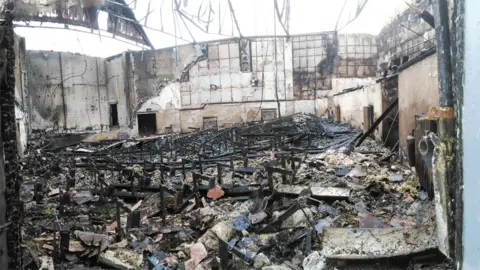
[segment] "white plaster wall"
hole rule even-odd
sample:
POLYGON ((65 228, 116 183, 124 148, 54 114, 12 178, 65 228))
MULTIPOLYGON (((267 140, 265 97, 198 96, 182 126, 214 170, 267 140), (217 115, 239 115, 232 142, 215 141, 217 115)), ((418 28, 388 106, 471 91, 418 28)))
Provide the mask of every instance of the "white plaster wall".
POLYGON ((151 111, 154 112, 158 112, 168 110, 177 110, 181 109, 180 90, 180 82, 175 82, 168 85, 161 90, 158 96, 153 97, 144 102, 140 108, 139 108, 138 112, 147 112, 151 111))
MULTIPOLYGON (((242 123, 254 120, 261 120, 261 109, 270 109, 277 108, 276 102, 263 102, 262 104, 254 102, 256 103, 219 104, 209 105, 202 109, 190 110, 184 110, 180 111, 181 129, 184 132, 190 130, 187 128, 192 127, 201 128, 203 125, 203 117, 217 117, 218 126, 223 126, 238 123, 242 123)), ((282 115, 285 115, 286 104, 281 104, 281 109, 282 115)))
POLYGON ((97 58, 87 57, 81 55, 68 53, 61 53, 62 70, 63 84, 65 96, 65 103, 67 119, 67 129, 72 129, 78 131, 87 129, 98 130, 102 130, 102 126, 108 126, 107 118, 102 118, 102 110, 105 115, 107 112, 104 106, 107 102, 105 87, 105 80, 100 80, 99 76, 104 73, 97 72, 98 61, 97 58), (103 86, 99 84, 103 82, 103 86))
MULTIPOLYGON (((376 84, 368 87, 332 97, 333 106, 338 105, 340 106, 340 113, 342 121, 360 129, 364 130, 363 121, 363 108, 366 106, 372 105, 374 109, 374 120, 380 116, 383 112, 382 103, 382 92, 380 84, 376 84)), ((374 134, 377 138, 381 138, 381 130, 379 127, 374 134)))
MULTIPOLYGON (((331 90, 317 90, 317 99, 294 100, 293 62, 292 39, 278 38, 277 43, 275 64, 275 41, 271 38, 251 39, 251 72, 241 72, 240 67, 239 43, 235 40, 208 43, 208 59, 199 61, 189 69, 189 81, 181 83, 177 82, 183 70, 199 56, 196 45, 187 45, 151 52, 139 52, 132 55, 133 68, 127 68, 127 53, 100 63, 99 59, 87 58, 87 70, 85 70, 84 57, 80 55, 63 54, 63 69, 54 61, 50 61, 45 65, 37 61, 43 72, 52 73, 50 77, 44 78, 46 91, 37 91, 41 93, 52 92, 50 110, 59 112, 59 127, 66 121, 69 127, 78 130, 88 127, 98 130, 103 126, 108 127, 110 123, 110 104, 117 104, 120 131, 135 135, 137 131, 136 122, 136 113, 157 112, 157 131, 162 132, 167 127, 173 127, 174 131, 188 131, 188 127, 202 127, 203 117, 217 116, 221 125, 260 119, 261 108, 277 108, 276 93, 280 102, 280 109, 282 116, 298 113, 308 113, 322 115, 334 103, 332 96, 346 88, 374 84, 374 78, 333 78, 331 90), (66 76, 81 74, 64 82, 66 97, 67 120, 63 120, 60 87, 54 87, 62 82, 52 76, 61 72, 66 76), (251 82, 256 77, 259 81, 259 85, 255 87, 251 82), (91 69, 96 65, 99 69, 91 69), (127 69, 132 72, 126 74, 127 69)), ((46 127, 52 123, 52 119, 39 119, 38 126, 46 127)), ((39 114, 32 111, 32 115, 39 114)))
MULTIPOLYGON (((237 123, 244 123, 250 121, 261 119, 261 109, 277 109, 277 102, 247 102, 249 103, 219 104, 207 105, 204 109, 186 110, 180 110, 181 131, 185 132, 189 131, 189 127, 201 128, 203 125, 203 117, 217 117, 218 126, 228 126, 237 123)), ((298 113, 314 114, 314 100, 300 101, 280 101, 280 111, 282 116, 286 116, 298 113)))
MULTIPOLYGON (((327 97, 323 98, 320 98, 315 100, 315 105, 316 115, 319 116, 326 116, 328 115, 328 111, 331 106, 328 105, 334 102, 333 101, 329 102, 329 98, 325 98, 327 97)), ((330 99, 332 99, 331 97, 330 99)))
POLYGON ((295 109, 295 113, 316 114, 315 113, 315 100, 295 100, 294 103, 295 109))
POLYGON ((29 51, 27 54, 28 67, 29 93, 30 119, 32 129, 39 129, 46 130, 54 128, 57 122, 60 127, 64 125, 62 94, 60 84, 62 80, 60 67, 59 54, 55 52, 49 52, 29 51))
POLYGON ((65 132, 64 128, 72 132, 91 130, 103 130, 108 124, 108 108, 107 87, 102 59, 69 53, 31 51, 28 55, 29 66, 28 74, 31 121, 33 129, 60 129, 65 132))
MULTIPOLYGON (((292 74, 292 59, 291 44, 283 39, 277 39, 277 61, 276 66, 277 80, 275 88, 275 63, 274 51, 275 43, 273 39, 259 39, 251 42, 252 72, 240 72, 239 46, 237 41, 232 41, 209 44, 209 49, 208 59, 199 62, 191 67, 189 82, 182 86, 181 93, 181 103, 183 107, 194 107, 204 104, 214 104, 235 102, 274 101, 276 97, 275 90, 277 90, 279 100, 293 99, 292 87, 293 83, 292 74), (259 86, 253 88, 251 81, 255 78, 259 80, 259 86)), ((179 48, 179 53, 184 49, 179 48)))
POLYGON ((406 152, 406 138, 416 126, 415 115, 427 113, 429 108, 439 106, 438 69, 437 55, 433 54, 419 62, 401 71, 398 76, 398 82, 399 122, 399 128, 400 146, 405 154, 406 152))
MULTIPOLYGON (((125 93, 126 84, 125 71, 124 64, 125 66, 125 55, 121 56, 106 62, 107 93, 108 99, 108 104, 117 104, 118 116, 119 125, 120 129, 125 130, 129 129, 129 120, 127 104, 125 93)), ((110 111, 108 114, 110 120, 110 111)))
POLYGON ((377 79, 373 77, 361 78, 339 78, 336 77, 332 78, 332 89, 330 90, 317 90, 317 98, 331 97, 341 92, 346 89, 352 88, 360 86, 367 86, 374 85, 376 80, 377 79))

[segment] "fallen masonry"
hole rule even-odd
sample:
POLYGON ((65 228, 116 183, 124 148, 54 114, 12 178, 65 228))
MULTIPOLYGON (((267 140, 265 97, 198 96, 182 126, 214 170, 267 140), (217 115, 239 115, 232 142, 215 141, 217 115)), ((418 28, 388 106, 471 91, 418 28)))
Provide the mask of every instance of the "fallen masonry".
POLYGON ((347 126, 308 115, 295 115, 271 121, 252 122, 221 129, 198 130, 187 134, 172 134, 134 140, 64 143, 58 137, 42 135, 31 145, 21 171, 24 178, 21 197, 25 205, 24 228, 24 260, 29 269, 312 269, 329 269, 327 264, 335 264, 339 270, 350 260, 371 261, 402 258, 398 269, 417 264, 420 256, 424 263, 437 262, 434 205, 420 189, 415 171, 399 163, 393 152, 370 138, 358 147, 354 147, 362 134, 347 126))

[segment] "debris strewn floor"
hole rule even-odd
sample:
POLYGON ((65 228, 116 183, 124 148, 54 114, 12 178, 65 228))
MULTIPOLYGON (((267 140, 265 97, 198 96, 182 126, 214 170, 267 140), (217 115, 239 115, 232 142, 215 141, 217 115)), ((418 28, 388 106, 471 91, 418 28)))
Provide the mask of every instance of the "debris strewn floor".
MULTIPOLYGON (((434 234, 434 208, 426 193, 420 190, 415 172, 397 162, 395 154, 370 138, 354 150, 353 144, 360 134, 347 126, 306 115, 297 115, 277 120, 249 123, 222 129, 208 129, 180 135, 175 134, 137 140, 71 143, 65 146, 50 143, 44 135, 30 150, 23 167, 24 184, 21 197, 25 203, 24 231, 25 261, 31 269, 53 269, 54 265, 69 269, 216 269, 253 269, 355 269, 346 266, 349 261, 371 261, 414 256, 429 257, 436 246, 434 234)), ((419 269, 421 261, 401 260, 412 269, 419 269)))

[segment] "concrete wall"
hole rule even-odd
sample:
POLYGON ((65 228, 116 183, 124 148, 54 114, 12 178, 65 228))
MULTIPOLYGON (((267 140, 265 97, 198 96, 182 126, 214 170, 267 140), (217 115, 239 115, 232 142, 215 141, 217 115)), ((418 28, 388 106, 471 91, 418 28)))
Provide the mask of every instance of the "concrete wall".
MULTIPOLYGON (((376 39, 371 35, 341 35, 337 37, 330 32, 307 36, 296 36, 289 39, 281 38, 262 37, 239 40, 227 40, 203 44, 187 45, 153 51, 137 52, 133 53, 136 92, 137 96, 135 114, 153 112, 157 113, 157 130, 161 133, 170 127, 175 131, 189 131, 188 127, 202 128, 203 117, 217 117, 219 126, 234 123, 261 119, 261 109, 277 108, 276 91, 281 105, 280 114, 285 115, 296 113, 316 113, 315 97, 324 97, 331 96, 347 88, 374 83, 377 52, 376 39)), ((118 61, 120 56, 109 62, 118 61)))
MULTIPOLYGON (((124 53, 120 56, 105 61, 108 101, 108 106, 115 104, 117 105, 117 111, 119 126, 110 126, 110 130, 120 133, 131 134, 134 126, 135 121, 134 112, 136 104, 137 95, 135 93, 135 74, 130 53, 124 53)), ((109 109, 108 113, 109 125, 110 125, 110 121, 111 113, 109 109)))
POLYGON ((14 71, 15 79, 15 102, 16 100, 15 109, 16 124, 17 142, 17 146, 19 154, 23 155, 28 143, 28 126, 29 122, 28 105, 28 100, 27 85, 28 85, 26 73, 27 71, 25 57, 26 52, 25 43, 25 39, 15 35, 15 73, 14 71))
POLYGON ((427 58, 400 72, 398 78, 399 115, 400 123, 399 122, 400 146, 406 154, 406 138, 415 128, 415 115, 420 114, 424 114, 428 112, 429 107, 435 106, 439 106, 439 100, 437 70, 437 55, 433 54, 427 58))
POLYGON ((29 51, 27 55, 28 69, 30 113, 31 129, 72 131, 99 130, 108 130, 109 122, 109 113, 106 77, 104 60, 100 58, 89 57, 77 54, 41 51, 29 51))
MULTIPOLYGON (((363 88, 343 93, 338 93, 330 97, 322 98, 316 100, 317 116, 324 116, 328 114, 328 110, 333 107, 338 105, 340 108, 341 121, 349 124, 361 130, 365 130, 364 125, 364 107, 369 106, 373 106, 374 112, 374 120, 378 118, 382 113, 384 111, 382 89, 381 84, 374 82, 370 84, 365 84, 363 88)), ((378 138, 382 138, 382 126, 379 126, 373 135, 378 138)))
MULTIPOLYGON (((364 129, 364 107, 369 106, 373 106, 374 110, 374 119, 378 118, 383 111, 382 100, 382 90, 380 84, 376 84, 368 86, 361 89, 337 95, 333 97, 333 104, 340 106, 340 113, 342 122, 347 123, 362 130, 364 129)), ((375 135, 379 138, 381 134, 379 129, 375 135)))
POLYGON ((154 97, 149 99, 141 104, 136 113, 141 113, 156 112, 157 128, 158 133, 165 133, 167 127, 171 127, 173 132, 179 132, 182 130, 181 128, 180 111, 181 107, 180 92, 180 83, 176 82, 168 85, 160 90, 158 94, 154 97))
MULTIPOLYGON (((180 113, 181 127, 182 131, 187 131, 189 127, 194 127, 198 128, 203 126, 203 117, 217 117, 217 122, 218 126, 226 126, 237 123, 242 123, 254 120, 260 120, 262 109, 276 109, 277 105, 276 102, 265 102, 261 104, 258 102, 245 102, 247 103, 225 104, 206 105, 202 110, 181 110, 180 113)), ((281 115, 290 115, 296 112, 296 109, 303 106, 296 106, 296 101, 281 102, 281 115)), ((311 101, 305 101, 310 103, 306 108, 314 108, 314 100, 311 101)))
POLYGON ((319 34, 278 38, 266 37, 227 40, 185 45, 153 51, 127 52, 106 60, 65 53, 32 51, 28 53, 29 73, 30 91, 31 129, 49 129, 71 131, 109 131, 109 137, 138 136, 137 114, 156 113, 157 132, 163 133, 169 130, 176 132, 187 132, 189 127, 202 128, 204 117, 217 117, 219 126, 261 119, 261 109, 277 109, 277 93, 282 116, 297 113, 319 114, 317 110, 323 111, 332 106, 331 102, 317 103, 316 99, 330 97, 347 88, 370 84, 374 81, 377 53, 376 38, 371 35, 336 35, 330 32, 319 34), (110 107, 117 104, 119 127, 112 127, 110 107))

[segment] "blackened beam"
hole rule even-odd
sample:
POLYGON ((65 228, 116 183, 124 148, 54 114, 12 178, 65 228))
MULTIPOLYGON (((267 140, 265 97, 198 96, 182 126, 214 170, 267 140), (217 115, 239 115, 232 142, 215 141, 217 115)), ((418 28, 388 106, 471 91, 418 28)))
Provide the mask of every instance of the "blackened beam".
MULTIPOLYGON (((140 190, 147 191, 155 192, 159 192, 162 190, 162 186, 149 186, 145 187, 135 186, 137 187, 133 187, 133 188, 140 190)), ((119 189, 124 190, 122 189, 128 190, 132 189, 132 185, 128 184, 110 184, 110 188, 111 187, 115 189, 119 189)), ((177 193, 177 191, 169 187, 165 186, 163 186, 163 190, 168 193, 172 195, 176 195, 177 193)))
POLYGON ((213 177, 202 175, 204 174, 195 173, 195 172, 193 173, 194 177, 195 177, 200 180, 203 180, 210 181, 213 177))
POLYGON ((244 253, 242 252, 237 248, 233 246, 230 246, 229 243, 222 239, 222 238, 218 237, 220 250, 219 252, 221 261, 222 269, 228 269, 229 261, 229 255, 227 258, 227 254, 230 253, 241 259, 249 265, 253 264, 253 259, 249 257, 244 253))
POLYGON ((356 146, 357 147, 361 145, 365 139, 371 135, 382 121, 386 118, 393 109, 398 106, 398 96, 388 107, 381 115, 372 125, 360 138, 357 143, 356 146))
POLYGON ((231 256, 229 250, 230 250, 229 243, 225 241, 219 237, 218 239, 219 243, 219 251, 220 265, 220 269, 223 270, 228 270, 230 265, 230 260, 231 256))
POLYGON ((4 73, 1 79, 0 103, 1 109, 1 133, 4 153, 1 158, 4 158, 5 182, 6 217, 7 221, 13 223, 7 233, 7 245, 0 248, 3 254, 8 254, 9 260, 7 269, 23 269, 21 238, 21 229, 23 217, 23 207, 20 198, 20 188, 22 180, 20 173, 20 166, 17 147, 17 138, 15 108, 15 53, 14 44, 15 36, 12 22, 14 18, 12 13, 7 11, 5 20, 3 23, 3 38, 1 42, 1 47, 4 53, 3 57, 4 69, 4 73))
POLYGON ((277 231, 277 226, 278 226, 285 221, 292 215, 297 211, 302 209, 298 201, 295 201, 295 203, 281 215, 275 220, 270 223, 260 230, 261 233, 271 233, 277 231))
POLYGON ((265 166, 265 167, 268 171, 269 169, 273 171, 271 172, 278 173, 288 175, 293 175, 294 173, 293 171, 286 169, 275 167, 269 166, 265 166))

